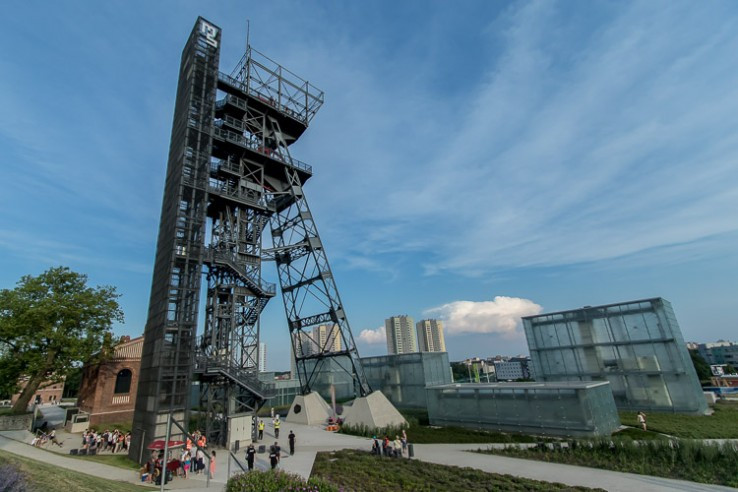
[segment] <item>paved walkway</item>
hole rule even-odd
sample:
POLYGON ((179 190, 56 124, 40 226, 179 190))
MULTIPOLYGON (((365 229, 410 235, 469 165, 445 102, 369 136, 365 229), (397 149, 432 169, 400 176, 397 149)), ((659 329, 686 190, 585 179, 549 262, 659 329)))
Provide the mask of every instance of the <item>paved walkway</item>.
MULTIPOLYGON (((81 458, 73 458, 62 453, 68 453, 69 445, 64 448, 53 447, 47 450, 29 446, 32 435, 26 431, 2 431, 0 435, 0 450, 5 451, 56 466, 115 481, 143 485, 138 478, 138 472, 81 458)), ((176 479, 166 486, 165 490, 210 491, 220 491, 225 489, 227 463, 225 456, 217 458, 215 478, 210 481, 210 487, 206 489, 206 480, 204 476, 194 476, 188 479, 176 479)), ((152 490, 158 490, 158 487, 151 485, 152 490)))
MULTIPOLYGON (((734 491, 734 489, 691 482, 591 468, 473 453, 468 451, 490 446, 485 444, 416 444, 414 448, 416 459, 432 463, 475 468, 486 472, 507 474, 531 479, 604 489, 614 492, 709 491, 734 491)), ((368 451, 371 447, 371 439, 326 432, 322 428, 282 422, 280 440, 275 438, 272 426, 268 422, 263 441, 258 442, 268 447, 276 441, 282 446, 283 454, 279 468, 309 478, 317 452, 344 449, 363 449, 368 451), (291 430, 296 434, 296 453, 291 457, 288 453, 287 436, 291 430)), ((0 449, 93 475, 137 484, 137 472, 88 461, 82 470, 80 466, 80 459, 70 458, 59 454, 68 452, 69 444, 64 449, 54 448, 50 452, 29 446, 30 432, 0 432, 0 449)), ((203 477, 195 476, 187 480, 177 479, 166 486, 167 490, 184 489, 195 491, 219 491, 224 489, 228 471, 227 452, 218 452, 215 478, 206 489, 203 477)), ((256 467, 263 470, 269 469, 268 454, 257 454, 256 467)), ((239 460, 245 467, 245 448, 236 453, 239 460)), ((241 470, 236 463, 231 462, 230 471, 233 475, 241 470)), ((78 435, 68 436, 61 434, 62 439, 78 440, 78 435)))
POLYGON ((439 464, 472 467, 486 472, 507 474, 531 479, 604 489, 613 492, 630 492, 703 491, 736 491, 731 488, 636 474, 617 472, 599 469, 492 455, 473 453, 466 451, 489 447, 483 444, 458 445, 450 444, 426 444, 424 445, 415 445, 415 457, 420 460, 439 464))

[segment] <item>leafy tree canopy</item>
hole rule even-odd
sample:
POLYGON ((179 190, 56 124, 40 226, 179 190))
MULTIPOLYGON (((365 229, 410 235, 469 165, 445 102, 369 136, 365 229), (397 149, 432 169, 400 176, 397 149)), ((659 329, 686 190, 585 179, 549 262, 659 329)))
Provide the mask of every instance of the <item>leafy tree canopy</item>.
POLYGON ((19 377, 26 376, 27 382, 13 411, 24 411, 31 397, 42 383, 48 379, 55 381, 60 380, 76 367, 112 346, 112 334, 110 330, 114 321, 123 322, 123 314, 117 301, 119 296, 114 286, 87 287, 87 275, 76 273, 63 266, 50 269, 38 276, 23 276, 14 289, 0 289, 0 387, 0 392, 16 390, 19 377))
POLYGON ((708 381, 712 378, 712 373, 709 365, 699 353, 695 350, 689 350, 689 352, 699 380, 702 381, 708 381))

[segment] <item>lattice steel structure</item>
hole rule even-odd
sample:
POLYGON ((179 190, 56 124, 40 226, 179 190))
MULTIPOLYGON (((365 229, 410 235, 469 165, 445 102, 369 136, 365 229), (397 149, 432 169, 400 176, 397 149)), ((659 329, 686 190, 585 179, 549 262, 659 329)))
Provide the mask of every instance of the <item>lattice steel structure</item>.
POLYGON ((261 279, 262 260, 275 260, 303 394, 310 391, 325 359, 337 360, 353 378, 356 395, 364 396, 370 391, 323 246, 303 192, 303 185, 312 175, 312 167, 291 157, 288 147, 300 137, 323 102, 322 92, 250 47, 230 75, 219 71, 220 28, 199 17, 183 50, 158 243, 134 423, 131 456, 137 459, 140 445, 164 436, 167 413, 185 425, 189 416, 189 395, 193 376, 200 381, 200 410, 205 412, 208 441, 223 445, 227 442, 228 418, 257 411, 269 395, 258 381, 259 316, 267 303, 276 293, 275 286, 261 279), (327 338, 341 337, 340 351, 324 345, 306 355, 298 346, 300 340, 312 337, 311 327, 328 323, 333 331, 327 338), (205 322, 202 334, 196 337, 202 275, 206 277, 205 322), (271 231, 272 247, 262 249, 265 228, 271 231))

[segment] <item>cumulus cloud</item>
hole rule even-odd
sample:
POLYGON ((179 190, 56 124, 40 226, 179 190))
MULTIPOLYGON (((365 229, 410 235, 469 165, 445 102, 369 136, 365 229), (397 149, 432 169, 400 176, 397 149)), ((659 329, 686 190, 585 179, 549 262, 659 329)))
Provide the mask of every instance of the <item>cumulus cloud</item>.
POLYGON ((359 335, 359 339, 364 342, 368 344, 380 344, 386 342, 386 331, 384 326, 381 326, 374 330, 368 329, 362 330, 359 335))
POLYGON ((441 318, 444 322, 444 329, 446 334, 478 333, 487 333, 498 334, 510 338, 515 337, 521 324, 520 317, 542 313, 542 307, 528 299, 503 296, 496 296, 492 301, 456 301, 426 310, 424 314, 441 318))

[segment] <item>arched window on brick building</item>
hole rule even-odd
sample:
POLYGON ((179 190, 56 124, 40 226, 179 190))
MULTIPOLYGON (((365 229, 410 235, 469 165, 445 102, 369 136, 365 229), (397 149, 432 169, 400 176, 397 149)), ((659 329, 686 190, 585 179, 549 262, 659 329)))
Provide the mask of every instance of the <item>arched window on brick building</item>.
POLYGON ((128 369, 122 369, 117 375, 114 393, 117 394, 125 394, 130 392, 131 385, 132 379, 132 371, 128 369))

